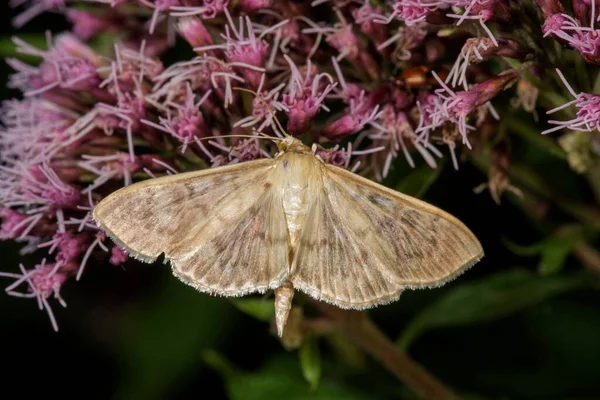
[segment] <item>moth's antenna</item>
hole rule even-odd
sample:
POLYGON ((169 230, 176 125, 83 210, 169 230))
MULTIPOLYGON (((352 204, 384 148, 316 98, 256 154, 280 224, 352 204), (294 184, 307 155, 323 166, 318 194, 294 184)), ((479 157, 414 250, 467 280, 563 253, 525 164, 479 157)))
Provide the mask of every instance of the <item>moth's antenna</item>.
MULTIPOLYGON (((277 126, 280 130, 283 133, 288 136, 290 136, 289 134, 282 126, 274 111, 270 110, 269 110, 277 126)), ((234 87, 231 89, 241 91, 253 94, 255 97, 259 98, 258 93, 250 89, 245 88, 241 87, 234 87)), ((259 99, 265 103, 267 102, 263 99, 259 99)))
POLYGON ((198 138, 194 139, 194 142, 198 142, 204 140, 224 138, 244 138, 259 139, 276 140, 282 141, 285 139, 270 136, 264 133, 259 131, 254 131, 257 133, 263 136, 251 135, 228 135, 210 136, 198 138))
MULTIPOLYGON (((200 141, 213 139, 226 138, 233 138, 231 137, 239 138, 262 139, 270 140, 275 141, 282 141, 285 139, 270 136, 262 132, 255 130, 255 132, 262 136, 252 135, 228 135, 210 136, 193 139, 195 143, 199 143, 200 141)), ((182 147, 186 144, 179 146, 182 147)))

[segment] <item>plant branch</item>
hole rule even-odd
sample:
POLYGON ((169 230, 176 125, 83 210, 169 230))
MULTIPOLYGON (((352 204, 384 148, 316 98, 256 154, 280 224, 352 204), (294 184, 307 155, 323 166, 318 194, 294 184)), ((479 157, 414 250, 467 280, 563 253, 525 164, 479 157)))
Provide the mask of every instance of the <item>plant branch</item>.
POLYGON ((430 374, 427 370, 404 353, 400 351, 396 345, 380 331, 376 325, 370 320, 364 312, 343 310, 325 303, 314 301, 313 305, 334 322, 342 333, 354 341, 379 362, 390 372, 414 391, 426 399, 445 400, 456 400, 457 396, 452 391, 430 374))
POLYGON ((576 258, 585 266, 590 270, 596 274, 600 276, 600 253, 587 243, 582 240, 577 242, 576 242, 573 248, 573 253, 576 258))
MULTIPOLYGON (((512 163, 508 171, 508 175, 512 184, 518 187, 554 203, 559 208, 585 226, 597 229, 600 225, 600 210, 595 206, 579 203, 566 198, 554 192, 550 185, 546 182, 527 165, 512 163)), ((491 166, 490 158, 481 153, 473 153, 471 156, 472 163, 486 174, 491 166)))

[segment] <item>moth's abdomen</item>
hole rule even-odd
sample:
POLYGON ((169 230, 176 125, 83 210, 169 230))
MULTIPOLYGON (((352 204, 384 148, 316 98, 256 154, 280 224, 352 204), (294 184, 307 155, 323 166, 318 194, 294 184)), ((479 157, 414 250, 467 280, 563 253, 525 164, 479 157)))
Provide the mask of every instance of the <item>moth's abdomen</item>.
POLYGON ((319 172, 319 161, 311 154, 288 153, 282 156, 277 176, 283 189, 283 206, 289 233, 292 250, 296 247, 299 235, 304 225, 310 206, 310 201, 315 197, 311 194, 315 189, 315 185, 318 181, 317 176, 319 172))

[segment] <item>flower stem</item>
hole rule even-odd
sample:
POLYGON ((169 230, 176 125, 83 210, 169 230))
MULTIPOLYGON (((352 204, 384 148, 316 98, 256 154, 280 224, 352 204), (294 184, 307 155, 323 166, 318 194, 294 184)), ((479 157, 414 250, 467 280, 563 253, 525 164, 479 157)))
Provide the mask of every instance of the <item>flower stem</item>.
MULTIPOLYGON (((508 170, 508 175, 512 184, 528 192, 552 202, 564 212, 580 222, 582 225, 593 228, 600 228, 600 211, 596 206, 592 206, 574 201, 555 193, 550 185, 532 169, 524 164, 513 163, 508 170)), ((470 156, 473 164, 486 174, 491 165, 490 158, 481 153, 474 153, 470 156)))
POLYGON ((585 266, 590 270, 596 274, 600 276, 600 253, 587 243, 582 240, 577 242, 574 246, 573 251, 574 256, 585 266))
POLYGON ((433 376, 422 366, 416 362, 403 352, 388 338, 378 328, 367 316, 365 312, 343 310, 321 302, 313 301, 314 306, 334 322, 341 332, 354 341, 379 362, 390 372, 406 385, 425 399, 448 400, 456 400, 457 396, 433 376))

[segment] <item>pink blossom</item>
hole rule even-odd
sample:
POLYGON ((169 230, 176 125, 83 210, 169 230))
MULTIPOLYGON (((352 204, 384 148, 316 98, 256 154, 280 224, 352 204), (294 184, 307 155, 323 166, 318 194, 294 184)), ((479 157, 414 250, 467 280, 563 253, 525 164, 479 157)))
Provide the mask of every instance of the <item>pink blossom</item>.
MULTIPOLYGON (((70 53, 68 48, 58 46, 46 51, 39 50, 19 39, 14 37, 18 52, 42 58, 43 62, 38 68, 31 67, 15 59, 8 59, 7 63, 18 72, 11 77, 9 86, 26 91, 26 95, 32 95, 50 90, 58 87, 69 90, 78 91, 88 91, 97 87, 100 82, 100 78, 94 60, 70 53)), ((66 43, 65 37, 58 43, 66 43)), ((76 40, 69 38, 69 43, 76 40)), ((87 47, 84 51, 88 54, 87 47)))
POLYGON ((170 14, 176 17, 181 17, 199 15, 204 19, 210 19, 214 18, 219 14, 226 10, 229 2, 228 0, 204 0, 202 6, 178 6, 172 7, 172 11, 174 11, 170 14))
POLYGON ((555 14, 564 13, 565 10, 560 0, 534 0, 537 4, 545 18, 549 18, 551 16, 555 14))
POLYGON ((558 75, 569 92, 575 99, 563 105, 547 111, 547 115, 564 109, 573 105, 577 108, 575 118, 565 121, 550 120, 549 123, 557 126, 543 131, 542 134, 546 134, 566 128, 572 130, 593 132, 594 131, 600 131, 600 95, 585 93, 576 93, 566 80, 561 71, 557 69, 558 75))
POLYGON ((273 0, 240 0, 239 4, 242 9, 246 11, 251 11, 264 9, 270 7, 273 0))
POLYGON ((67 0, 10 0, 10 7, 19 7, 21 6, 25 9, 12 20, 14 27, 21 27, 37 16, 45 12, 57 10, 64 8, 67 0))
POLYGON ((178 20, 177 27, 179 32, 188 42, 192 47, 200 47, 214 44, 214 41, 210 33, 200 19, 196 17, 185 17, 178 20))
POLYGON ((332 33, 327 36, 326 41, 328 44, 337 49, 340 53, 336 60, 338 61, 346 57, 354 61, 358 60, 359 52, 358 38, 354 33, 351 24, 339 24, 332 33))
POLYGON ((289 112, 289 108, 284 103, 278 99, 281 91, 285 86, 284 82, 269 91, 263 90, 266 75, 262 75, 258 89, 252 104, 252 115, 248 116, 237 121, 232 127, 253 127, 260 132, 269 127, 279 136, 283 135, 275 121, 277 111, 282 111, 289 112))
POLYGON ((186 97, 182 105, 170 102, 169 105, 175 109, 176 116, 172 117, 172 112, 170 108, 166 108, 167 118, 159 117, 159 124, 146 120, 142 120, 143 123, 156 128, 172 135, 179 140, 183 145, 180 152, 184 153, 188 145, 193 142, 198 138, 204 136, 208 136, 208 129, 205 124, 204 118, 200 110, 201 106, 211 94, 210 90, 196 102, 195 97, 190 85, 188 83, 187 88, 186 97))
POLYGON ((0 211, 0 216, 2 219, 2 224, 0 230, 0 239, 2 240, 15 239, 23 236, 23 231, 29 228, 26 223, 30 222, 27 215, 16 211, 9 208, 2 208, 0 211))
POLYGON ((154 2, 149 1, 151 0, 138 0, 143 4, 154 9, 150 22, 149 31, 151 34, 154 33, 160 14, 168 12, 171 9, 177 9, 177 7, 181 5, 179 0, 153 0, 154 2))
POLYGON ((225 26, 225 44, 195 49, 199 51, 210 49, 222 48, 225 52, 225 55, 232 64, 239 68, 247 80, 254 86, 258 86, 261 74, 266 63, 269 47, 268 43, 262 39, 262 35, 258 37, 255 34, 249 17, 239 19, 239 27, 236 27, 229 13, 225 11, 229 24, 225 26), (233 37, 230 35, 233 31, 233 37))
POLYGON ((71 265, 64 265, 59 263, 53 264, 46 264, 44 259, 41 264, 37 265, 31 270, 26 270, 24 266, 20 264, 21 275, 9 273, 0 273, 1 277, 12 278, 16 280, 6 288, 6 292, 12 296, 24 298, 35 298, 41 311, 45 309, 49 317, 54 330, 58 332, 58 326, 56 319, 47 299, 53 296, 64 308, 66 305, 60 294, 60 290, 67 279, 73 272, 71 265), (28 287, 26 292, 19 292, 15 291, 16 288, 25 283, 28 287))
POLYGON ((347 167, 351 156, 346 149, 341 149, 336 144, 336 147, 329 149, 318 149, 315 154, 319 157, 326 163, 334 165, 341 167, 347 167))
POLYGON ((346 110, 346 114, 327 126, 323 134, 330 139, 338 139, 347 135, 358 132, 368 124, 378 119, 381 114, 379 112, 379 106, 376 106, 371 109, 365 108, 364 99, 363 95, 359 101, 351 100, 350 107, 346 110))
POLYGON ((241 162, 253 160, 265 157, 269 155, 263 151, 260 147, 257 139, 242 139, 232 146, 231 150, 229 153, 229 157, 236 160, 236 162, 241 162))
POLYGON ((436 11, 441 8, 447 8, 450 2, 431 0, 399 0, 394 3, 393 8, 393 12, 383 20, 378 20, 377 22, 389 23, 392 19, 396 18, 404 22, 408 26, 414 25, 414 24, 425 20, 429 14, 436 11))
POLYGON ((592 7, 591 22, 589 27, 581 26, 579 22, 574 18, 566 14, 555 14, 547 18, 543 25, 542 29, 545 37, 550 36, 555 38, 565 43, 580 53, 586 62, 591 63, 596 65, 600 65, 600 30, 594 29, 595 17, 595 7, 592 7))
POLYGON ((117 246, 113 246, 111 250, 111 254, 109 262, 113 265, 120 265, 126 262, 129 258, 128 254, 121 248, 117 246))
POLYGON ((309 60, 304 75, 300 71, 293 61, 289 57, 285 56, 291 70, 288 93, 283 95, 283 103, 286 109, 288 116, 287 131, 294 135, 299 135, 305 132, 313 118, 321 108, 328 110, 323 104, 327 95, 335 86, 332 77, 327 74, 318 74, 309 60), (323 89, 322 84, 323 80, 328 81, 323 89))
POLYGON ((384 146, 387 151, 387 155, 383 164, 381 172, 377 171, 380 180, 388 175, 392 161, 398 156, 401 151, 409 165, 414 168, 415 164, 411 154, 412 149, 416 149, 431 168, 437 168, 437 163, 431 153, 437 156, 442 156, 438 149, 427 141, 420 141, 410 123, 407 115, 403 112, 396 112, 391 105, 386 105, 383 109, 379 121, 370 123, 375 129, 376 132, 367 136, 374 141, 372 145, 379 146, 384 146))
MULTIPOLYGON (((447 122, 449 122, 456 125, 462 137, 462 141, 468 148, 472 148, 467 136, 468 130, 475 130, 474 126, 468 124, 469 115, 477 108, 485 104, 507 86, 514 81, 517 74, 513 71, 498 76, 481 83, 466 91, 453 92, 448 86, 444 84, 434 72, 435 76, 442 88, 436 91, 435 97, 428 97, 428 104, 422 110, 422 117, 417 132, 422 132, 425 137, 430 130, 440 127, 447 122)), ((491 113, 496 113, 491 108, 491 113)))
POLYGON ((107 30, 112 24, 107 18, 85 11, 74 9, 69 9, 66 14, 69 20, 73 25, 73 33, 83 40, 88 40, 94 37, 103 31, 107 30))

